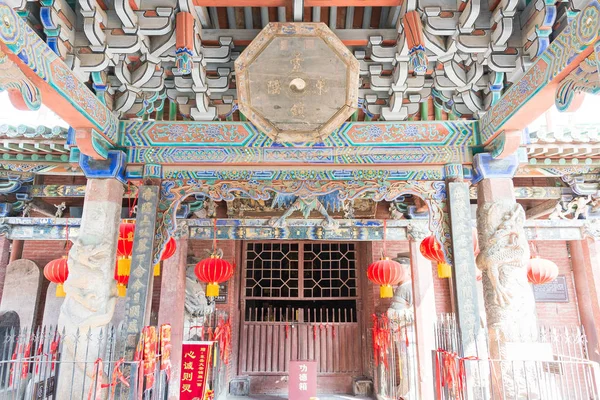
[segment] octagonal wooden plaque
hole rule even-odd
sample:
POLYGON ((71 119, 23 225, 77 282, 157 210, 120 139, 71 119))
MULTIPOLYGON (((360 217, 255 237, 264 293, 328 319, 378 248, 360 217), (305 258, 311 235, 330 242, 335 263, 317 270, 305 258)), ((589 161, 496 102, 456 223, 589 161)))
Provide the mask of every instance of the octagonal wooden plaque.
POLYGON ((269 23, 235 61, 239 108, 244 115, 266 134, 278 142, 304 143, 321 141, 353 114, 358 105, 359 64, 352 54, 324 23, 269 23))

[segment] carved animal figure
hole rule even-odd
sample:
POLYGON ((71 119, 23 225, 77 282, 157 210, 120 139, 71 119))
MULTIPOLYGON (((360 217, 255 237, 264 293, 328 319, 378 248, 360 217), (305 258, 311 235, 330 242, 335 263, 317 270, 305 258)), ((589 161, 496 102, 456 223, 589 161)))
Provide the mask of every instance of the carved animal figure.
POLYGON ((209 305, 205 293, 205 287, 202 283, 198 282, 192 268, 188 268, 186 272, 186 286, 185 309, 186 315, 190 320, 190 317, 200 317, 212 313, 214 309, 214 305, 209 305))
POLYGON ((324 218, 322 225, 325 229, 334 229, 338 227, 338 223, 329 215, 328 210, 333 211, 338 211, 343 208, 343 201, 339 199, 339 194, 337 191, 326 195, 310 197, 302 197, 293 195, 281 194, 277 194, 273 201, 272 208, 282 207, 287 209, 283 215, 278 218, 274 218, 269 221, 269 225, 273 227, 277 227, 281 228, 286 226, 285 220, 296 211, 301 211, 305 219, 309 217, 310 213, 314 210, 318 211, 324 218))
POLYGON ((66 209, 66 203, 64 202, 59 203, 61 204, 55 205, 53 206, 57 209, 55 215, 56 218, 61 218, 65 209, 66 209))

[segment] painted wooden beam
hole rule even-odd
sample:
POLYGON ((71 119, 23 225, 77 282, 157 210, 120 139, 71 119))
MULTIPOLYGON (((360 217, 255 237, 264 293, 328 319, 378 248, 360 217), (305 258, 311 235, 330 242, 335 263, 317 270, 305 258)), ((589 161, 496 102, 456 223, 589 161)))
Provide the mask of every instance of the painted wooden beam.
MULTIPOLYGON (((335 34, 339 37, 343 44, 349 47, 356 46, 367 46, 369 37, 374 36, 380 36, 384 39, 382 45, 388 46, 395 45, 398 35, 396 29, 336 29, 335 34)), ((215 46, 219 45, 219 37, 231 37, 235 46, 247 46, 257 36, 260 31, 259 29, 202 29, 202 43, 207 46, 215 46)))
MULTIPOLYGON (((335 230, 325 230, 322 226, 322 219, 287 219, 287 228, 271 228, 267 219, 217 219, 217 239, 224 240, 272 239, 277 240, 336 240, 359 241, 382 241, 384 236, 384 220, 379 219, 367 220, 338 220, 341 226, 335 230)), ((79 232, 80 219, 32 218, 0 218, 0 233, 4 232, 11 240, 65 240, 67 228, 71 239, 75 239, 79 232)), ((600 220, 526 220, 525 229, 528 240, 550 241, 581 240, 587 237, 600 239, 600 220)), ((177 220, 188 226, 190 239, 203 240, 212 240, 214 233, 213 220, 187 219, 177 220)), ((387 220, 385 235, 387 241, 408 241, 407 230, 410 224, 423 224, 425 221, 405 220, 387 220)))
POLYGON ((595 0, 584 7, 562 32, 554 40, 546 50, 531 66, 519 80, 512 85, 481 119, 480 143, 485 146, 503 131, 524 129, 554 104, 557 90, 562 80, 580 65, 594 50, 594 45, 600 37, 600 3, 595 0))
POLYGON ((69 68, 49 46, 5 3, 0 3, 0 15, 2 15, 2 28, 0 32, 0 88, 8 88, 12 93, 11 99, 17 108, 32 108, 39 107, 39 103, 43 103, 75 129, 77 145, 83 153, 96 159, 104 159, 107 152, 117 140, 118 119, 72 72, 69 68))
POLYGON ((526 219, 536 219, 540 217, 545 216, 549 214, 554 210, 557 203, 557 199, 550 199, 526 211, 526 219))

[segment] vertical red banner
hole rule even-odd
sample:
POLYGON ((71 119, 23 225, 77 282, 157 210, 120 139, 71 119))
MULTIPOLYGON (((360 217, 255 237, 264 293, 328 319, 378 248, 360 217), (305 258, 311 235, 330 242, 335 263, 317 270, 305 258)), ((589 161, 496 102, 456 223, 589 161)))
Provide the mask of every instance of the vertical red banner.
POLYGON ((207 387, 208 373, 209 373, 213 342, 183 342, 182 347, 182 360, 181 373, 180 400, 193 400, 204 399, 205 394, 207 387))
POLYGON ((289 399, 298 400, 309 400, 317 395, 317 361, 289 361, 289 399))

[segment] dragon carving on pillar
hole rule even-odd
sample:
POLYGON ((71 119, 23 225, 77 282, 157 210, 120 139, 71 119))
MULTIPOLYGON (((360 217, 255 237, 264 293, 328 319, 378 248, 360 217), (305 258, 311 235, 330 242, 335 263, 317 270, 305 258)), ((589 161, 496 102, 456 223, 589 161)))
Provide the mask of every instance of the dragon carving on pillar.
MULTIPOLYGON (((508 201, 489 202, 477 208, 477 215, 479 242, 482 246, 481 251, 477 258, 477 266, 483 273, 483 285, 489 335, 490 359, 511 359, 510 346, 515 343, 529 343, 537 341, 537 325, 533 292, 527 280, 527 267, 530 254, 528 242, 524 231, 525 213, 521 205, 508 201)), ((502 389, 509 398, 526 391, 532 394, 527 387, 526 376, 531 372, 527 368, 515 376, 513 371, 504 371, 504 367, 496 373, 501 374, 504 384, 502 389)))

